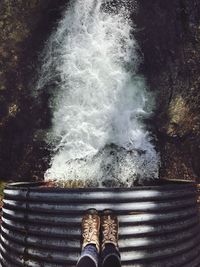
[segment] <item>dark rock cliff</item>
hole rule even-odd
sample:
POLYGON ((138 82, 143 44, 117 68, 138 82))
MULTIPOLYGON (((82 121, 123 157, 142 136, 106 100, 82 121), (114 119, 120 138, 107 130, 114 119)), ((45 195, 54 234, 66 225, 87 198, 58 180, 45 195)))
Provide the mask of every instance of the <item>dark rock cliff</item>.
POLYGON ((196 0, 179 0, 173 1, 151 0, 139 0, 139 12, 136 17, 136 22, 139 28, 138 37, 141 49, 144 55, 144 64, 142 70, 147 78, 149 85, 157 94, 157 106, 156 115, 154 119, 154 124, 156 128, 158 138, 162 164, 160 174, 161 177, 185 179, 198 179, 200 176, 200 113, 200 72, 200 2, 196 0))
POLYGON ((61 0, 57 1, 53 0, 33 0, 29 1, 23 0, 1 0, 0 3, 0 101, 0 179, 9 180, 7 179, 18 180, 32 180, 42 178, 44 170, 47 168, 48 156, 48 152, 42 138, 42 129, 48 127, 49 117, 47 105, 47 101, 43 101, 37 102, 32 93, 34 84, 34 78, 37 72, 38 56, 42 50, 45 42, 53 28, 57 19, 61 16, 63 4, 65 4, 67 0, 61 0))
MULTIPOLYGON (((133 18, 138 30, 136 34, 144 59, 141 71, 147 79, 150 89, 156 92, 156 100, 157 106, 155 116, 152 120, 158 139, 158 148, 161 154, 162 164, 160 174, 161 178, 198 179, 200 175, 199 157, 200 153, 200 118, 199 114, 200 104, 199 76, 200 64, 199 58, 200 54, 200 2, 196 0, 177 0, 173 1, 153 0, 137 0, 139 9, 133 18)), ((41 179, 48 165, 49 153, 43 140, 43 134, 49 125, 50 116, 47 104, 47 95, 38 103, 32 94, 38 63, 38 55, 50 33, 61 15, 66 0, 34 0, 30 1, 22 0, 0 0, 0 29, 1 33, 0 40, 0 179, 25 180, 41 179)))

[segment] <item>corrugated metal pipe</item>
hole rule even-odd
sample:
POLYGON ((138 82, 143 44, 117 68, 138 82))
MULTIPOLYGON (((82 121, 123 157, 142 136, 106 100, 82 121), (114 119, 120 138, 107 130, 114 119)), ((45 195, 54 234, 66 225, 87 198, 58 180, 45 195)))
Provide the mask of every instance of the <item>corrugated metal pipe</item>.
POLYGON ((200 236, 199 217, 197 201, 197 186, 191 182, 164 182, 156 185, 126 189, 121 188, 109 189, 90 188, 86 189, 67 189, 43 187, 39 184, 10 184, 5 190, 3 213, 1 231, 1 252, 0 261, 2 267, 70 267, 74 267, 80 254, 81 242, 81 221, 84 211, 90 208, 95 208, 100 211, 109 208, 113 209, 119 216, 120 225, 119 242, 122 259, 122 266, 143 267, 200 267, 200 236))

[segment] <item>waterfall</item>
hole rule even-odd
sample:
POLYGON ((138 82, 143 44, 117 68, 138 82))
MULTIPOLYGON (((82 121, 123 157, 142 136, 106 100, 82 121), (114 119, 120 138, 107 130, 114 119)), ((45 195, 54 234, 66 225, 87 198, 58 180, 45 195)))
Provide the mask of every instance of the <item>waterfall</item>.
POLYGON ((50 107, 52 111, 52 126, 48 133, 47 141, 51 148, 52 154, 51 165, 45 174, 45 180, 57 180, 64 181, 77 179, 86 182, 88 181, 95 186, 132 186, 136 180, 141 182, 145 180, 158 178, 159 156, 152 141, 152 135, 145 125, 144 120, 152 115, 154 104, 153 98, 146 85, 144 77, 138 74, 138 68, 140 61, 138 54, 138 47, 134 35, 134 27, 130 18, 130 4, 128 0, 115 1, 95 0, 73 0, 67 8, 58 26, 49 39, 45 48, 45 53, 37 88, 41 90, 47 90, 50 97, 50 107))

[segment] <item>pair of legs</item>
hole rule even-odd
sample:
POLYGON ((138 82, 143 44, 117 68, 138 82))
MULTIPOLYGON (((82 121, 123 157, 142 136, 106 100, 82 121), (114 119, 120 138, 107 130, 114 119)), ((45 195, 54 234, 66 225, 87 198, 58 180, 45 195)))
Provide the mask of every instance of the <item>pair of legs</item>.
POLYGON ((121 267, 120 256, 118 250, 116 250, 115 246, 111 244, 107 244, 105 247, 104 251, 100 255, 98 251, 94 245, 90 245, 86 246, 84 250, 82 252, 81 257, 78 262, 77 265, 77 267, 98 267, 99 265, 103 267, 121 267))
POLYGON ((78 260, 77 267, 96 267, 100 266, 105 267, 121 267, 120 253, 118 247, 118 218, 114 215, 112 211, 108 210, 104 211, 101 219, 96 210, 89 210, 84 216, 82 222, 82 232, 83 240, 82 251, 80 259, 78 260), (100 246, 100 233, 102 241, 101 244, 101 249, 100 246))

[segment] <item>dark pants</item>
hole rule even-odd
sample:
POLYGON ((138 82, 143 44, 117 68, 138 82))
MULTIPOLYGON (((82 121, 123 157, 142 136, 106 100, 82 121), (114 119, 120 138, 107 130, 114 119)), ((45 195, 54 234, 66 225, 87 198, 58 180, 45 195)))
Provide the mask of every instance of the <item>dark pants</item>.
POLYGON ((115 247, 115 246, 111 244, 107 244, 101 255, 101 257, 99 257, 99 254, 95 246, 94 245, 90 245, 86 246, 84 250, 83 250, 80 258, 77 264, 77 267, 98 267, 99 265, 103 267, 121 267, 121 264, 120 255, 118 251, 115 247))

